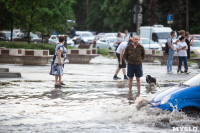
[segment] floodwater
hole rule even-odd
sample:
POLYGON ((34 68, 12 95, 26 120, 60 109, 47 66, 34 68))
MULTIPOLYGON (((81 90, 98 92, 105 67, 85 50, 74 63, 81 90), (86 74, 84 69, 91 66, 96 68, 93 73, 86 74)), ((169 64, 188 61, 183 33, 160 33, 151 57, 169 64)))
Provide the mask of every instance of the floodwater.
MULTIPOLYGON (((144 77, 141 78, 142 85, 141 90, 141 96, 135 100, 137 91, 134 79, 133 91, 129 93, 127 81, 119 80, 114 82, 112 78, 117 66, 117 62, 116 59, 111 59, 100 56, 93 59, 90 64, 85 65, 75 64, 66 64, 63 79, 63 80, 67 85, 61 88, 54 88, 54 77, 48 74, 49 73, 50 65, 44 66, 29 66, 15 65, 1 64, 0 68, 8 68, 13 72, 21 72, 22 78, 16 79, 12 78, 6 79, 1 79, 0 86, 0 132, 4 133, 17 132, 37 132, 52 133, 56 132, 63 133, 67 132, 72 133, 117 133, 115 132, 124 133, 150 133, 173 132, 173 127, 197 127, 199 130, 194 132, 200 132, 200 119, 197 117, 189 117, 180 112, 170 112, 150 107, 147 103, 150 101, 154 93, 157 92, 184 81, 199 73, 199 70, 195 64, 191 64, 189 68, 192 73, 188 75, 175 73, 176 67, 177 66, 173 66, 174 74, 166 74, 166 66, 162 66, 158 63, 143 63, 144 77), (159 87, 152 91, 148 89, 145 80, 145 75, 151 75, 152 77, 156 77, 159 82, 160 88, 159 87)), ((120 72, 119 77, 123 77, 122 72, 120 72)))

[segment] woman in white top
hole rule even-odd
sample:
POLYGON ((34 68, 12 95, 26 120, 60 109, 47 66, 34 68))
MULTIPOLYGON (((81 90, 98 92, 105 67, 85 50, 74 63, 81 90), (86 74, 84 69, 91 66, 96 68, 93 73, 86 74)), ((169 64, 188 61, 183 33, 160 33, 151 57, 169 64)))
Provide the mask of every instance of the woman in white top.
POLYGON ((182 61, 184 61, 185 71, 184 72, 188 74, 189 74, 188 70, 187 59, 187 51, 188 47, 185 41, 185 36, 184 38, 183 36, 179 38, 179 42, 177 44, 178 57, 179 59, 178 72, 184 73, 183 72, 182 70, 181 72, 182 61))
POLYGON ((114 51, 116 51, 118 47, 123 40, 122 35, 121 37, 121 32, 118 32, 117 37, 117 41, 115 43, 116 50, 114 51))

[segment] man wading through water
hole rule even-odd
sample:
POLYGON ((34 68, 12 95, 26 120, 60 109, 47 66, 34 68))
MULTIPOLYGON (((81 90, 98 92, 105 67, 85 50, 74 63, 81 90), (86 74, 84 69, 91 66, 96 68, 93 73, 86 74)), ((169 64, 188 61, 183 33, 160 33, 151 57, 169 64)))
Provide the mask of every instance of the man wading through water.
POLYGON ((137 91, 138 89, 137 97, 139 97, 140 93, 141 84, 140 81, 140 77, 142 77, 143 76, 142 63, 143 60, 145 55, 144 47, 138 43, 140 39, 139 38, 138 36, 134 36, 133 39, 133 43, 127 46, 126 50, 125 48, 124 58, 127 60, 128 64, 127 75, 129 78, 129 91, 132 91, 132 83, 134 75, 135 75, 137 83, 137 91))

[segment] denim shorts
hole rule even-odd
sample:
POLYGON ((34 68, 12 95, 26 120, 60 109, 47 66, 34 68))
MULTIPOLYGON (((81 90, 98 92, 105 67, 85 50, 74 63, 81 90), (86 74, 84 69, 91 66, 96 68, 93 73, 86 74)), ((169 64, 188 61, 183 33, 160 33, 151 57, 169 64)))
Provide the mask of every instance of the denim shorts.
POLYGON ((127 76, 131 78, 135 76, 136 77, 142 77, 143 75, 142 64, 138 65, 129 64, 128 62, 127 76))

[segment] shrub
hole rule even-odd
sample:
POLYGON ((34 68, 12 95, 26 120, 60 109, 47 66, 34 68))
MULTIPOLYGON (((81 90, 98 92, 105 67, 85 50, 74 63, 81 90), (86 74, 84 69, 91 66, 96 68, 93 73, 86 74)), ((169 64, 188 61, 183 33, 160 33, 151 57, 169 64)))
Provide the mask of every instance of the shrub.
MULTIPOLYGON (((23 49, 34 49, 45 50, 49 50, 49 52, 52 56, 55 52, 55 45, 51 44, 40 43, 34 44, 36 43, 31 43, 29 44, 25 42, 0 42, 0 47, 10 48, 23 49)), ((72 47, 68 46, 68 49, 72 49, 72 47)))

